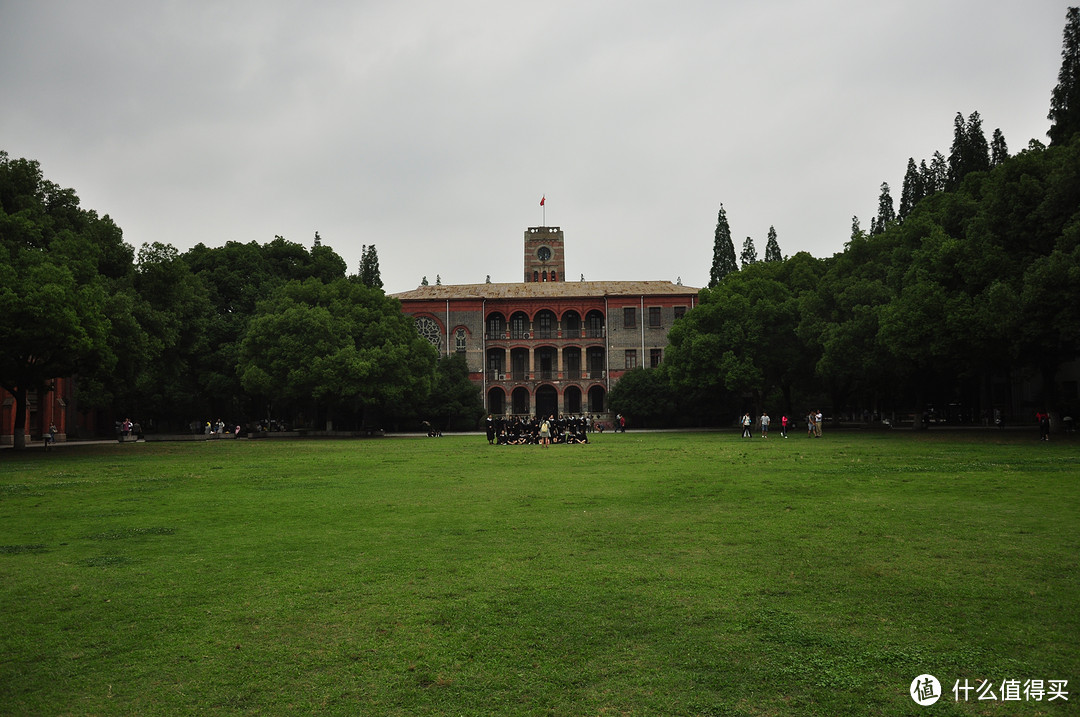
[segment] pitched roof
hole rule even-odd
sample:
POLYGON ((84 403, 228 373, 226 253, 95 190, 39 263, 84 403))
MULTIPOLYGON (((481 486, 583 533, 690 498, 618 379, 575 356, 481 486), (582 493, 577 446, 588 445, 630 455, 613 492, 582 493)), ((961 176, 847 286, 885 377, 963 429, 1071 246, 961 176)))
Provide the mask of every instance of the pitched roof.
POLYGON ((681 285, 666 281, 580 281, 576 282, 547 282, 491 283, 452 285, 436 285, 422 286, 410 291, 397 293, 390 295, 400 300, 493 299, 544 299, 615 296, 696 295, 700 289, 681 285))

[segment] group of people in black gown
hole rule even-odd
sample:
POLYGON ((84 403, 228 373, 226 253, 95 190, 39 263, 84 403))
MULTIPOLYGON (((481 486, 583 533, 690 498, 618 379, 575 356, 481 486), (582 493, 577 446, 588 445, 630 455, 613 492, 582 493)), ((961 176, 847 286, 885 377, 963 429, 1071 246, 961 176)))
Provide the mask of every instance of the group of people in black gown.
POLYGON ((486 419, 486 434, 489 445, 546 445, 545 441, 551 444, 589 444, 588 434, 591 422, 585 416, 570 416, 524 417, 520 416, 498 417, 488 415, 486 419))

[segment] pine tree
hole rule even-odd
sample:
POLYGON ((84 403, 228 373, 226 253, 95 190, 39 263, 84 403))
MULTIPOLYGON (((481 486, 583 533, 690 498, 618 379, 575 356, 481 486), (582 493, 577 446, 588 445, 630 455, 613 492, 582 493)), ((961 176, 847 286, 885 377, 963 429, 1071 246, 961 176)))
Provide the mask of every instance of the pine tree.
POLYGON ((864 238, 866 235, 862 230, 860 221, 858 216, 854 215, 852 219, 850 240, 853 241, 864 238))
POLYGON ((887 182, 883 182, 881 186, 881 192, 879 198, 879 202, 878 213, 876 219, 872 224, 871 234, 881 234, 895 221, 896 217, 893 200, 891 195, 889 186, 887 182))
POLYGON ((322 247, 321 238, 317 230, 314 235, 314 240, 313 247, 322 247))
MULTIPOLYGON (((923 183, 923 176, 919 168, 915 165, 914 158, 909 158, 904 180, 898 214, 898 220, 903 221, 911 211, 925 195, 923 183)), ((926 167, 924 161, 922 167, 926 167)))
POLYGON ((1008 148, 1003 134, 1000 128, 994 130, 990 147, 991 153, 991 158, 990 163, 991 167, 996 167, 1005 162, 1009 157, 1008 148))
POLYGON ((744 267, 757 262, 757 253, 752 238, 748 236, 744 242, 740 256, 741 262, 741 266, 744 267))
POLYGON ((1050 112, 1047 117, 1052 123, 1048 133, 1051 145, 1066 144, 1080 131, 1080 7, 1070 7, 1067 12, 1067 21, 1063 32, 1062 55, 1062 65, 1059 72, 1058 83, 1052 93, 1050 112))
POLYGON ((933 172, 925 159, 920 161, 919 169, 921 186, 923 191, 923 197, 929 196, 935 193, 935 185, 933 172))
POLYGON ((937 193, 945 190, 948 176, 948 166, 947 161, 944 156, 940 151, 935 151, 931 161, 931 172, 932 184, 925 184, 924 187, 927 197, 931 194, 937 193))
POLYGON ((954 121, 954 136, 948 159, 948 171, 946 185, 948 189, 953 189, 958 186, 964 174, 964 169, 963 165, 965 153, 965 125, 962 113, 957 112, 954 121))
POLYGON ((976 111, 969 116, 965 129, 965 163, 966 173, 982 171, 988 171, 991 165, 990 149, 983 130, 980 114, 976 111))
POLYGON ((954 139, 948 162, 947 189, 955 189, 969 173, 988 170, 990 166, 990 149, 984 134, 980 115, 976 110, 964 121, 962 114, 958 112, 954 121, 954 139))
POLYGON ((376 249, 374 245, 363 245, 362 249, 359 276, 361 283, 367 286, 378 288, 383 288, 376 249))
POLYGON ((777 234, 773 225, 769 228, 764 260, 767 262, 776 262, 784 260, 777 240, 777 234))
POLYGON ((436 286, 441 286, 441 276, 438 274, 437 273, 436 280, 436 286))
POLYGON ((733 272, 738 270, 734 246, 726 213, 722 203, 719 209, 716 228, 714 234, 714 251, 710 277, 709 288, 714 287, 720 283, 724 277, 733 272))

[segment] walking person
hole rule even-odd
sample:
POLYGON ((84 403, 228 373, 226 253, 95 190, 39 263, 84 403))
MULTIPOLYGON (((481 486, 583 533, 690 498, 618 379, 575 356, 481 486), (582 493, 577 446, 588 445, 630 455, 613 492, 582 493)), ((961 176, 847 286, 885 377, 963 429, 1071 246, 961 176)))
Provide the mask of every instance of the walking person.
POLYGON ((742 430, 742 437, 747 438, 752 438, 751 429, 751 420, 748 412, 744 414, 741 420, 742 430))
POLYGON ((782 437, 786 439, 787 437, 788 418, 786 413, 782 415, 781 424, 781 433, 782 437))
POLYGON ((761 428, 761 432, 762 438, 768 438, 768 433, 770 422, 770 418, 767 413, 763 411, 763 413, 760 419, 761 428))

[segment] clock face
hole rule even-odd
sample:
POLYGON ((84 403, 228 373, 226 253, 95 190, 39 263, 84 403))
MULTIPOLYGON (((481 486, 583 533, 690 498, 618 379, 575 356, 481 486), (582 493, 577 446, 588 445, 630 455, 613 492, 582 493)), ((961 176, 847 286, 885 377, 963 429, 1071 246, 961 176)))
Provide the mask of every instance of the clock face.
POLYGON ((540 261, 544 262, 548 261, 551 257, 552 252, 550 248, 545 246, 541 246, 537 251, 537 256, 540 261))
POLYGON ((429 317, 416 317, 415 322, 416 330, 422 337, 426 339, 438 350, 441 344, 441 333, 437 324, 434 320, 429 317))

